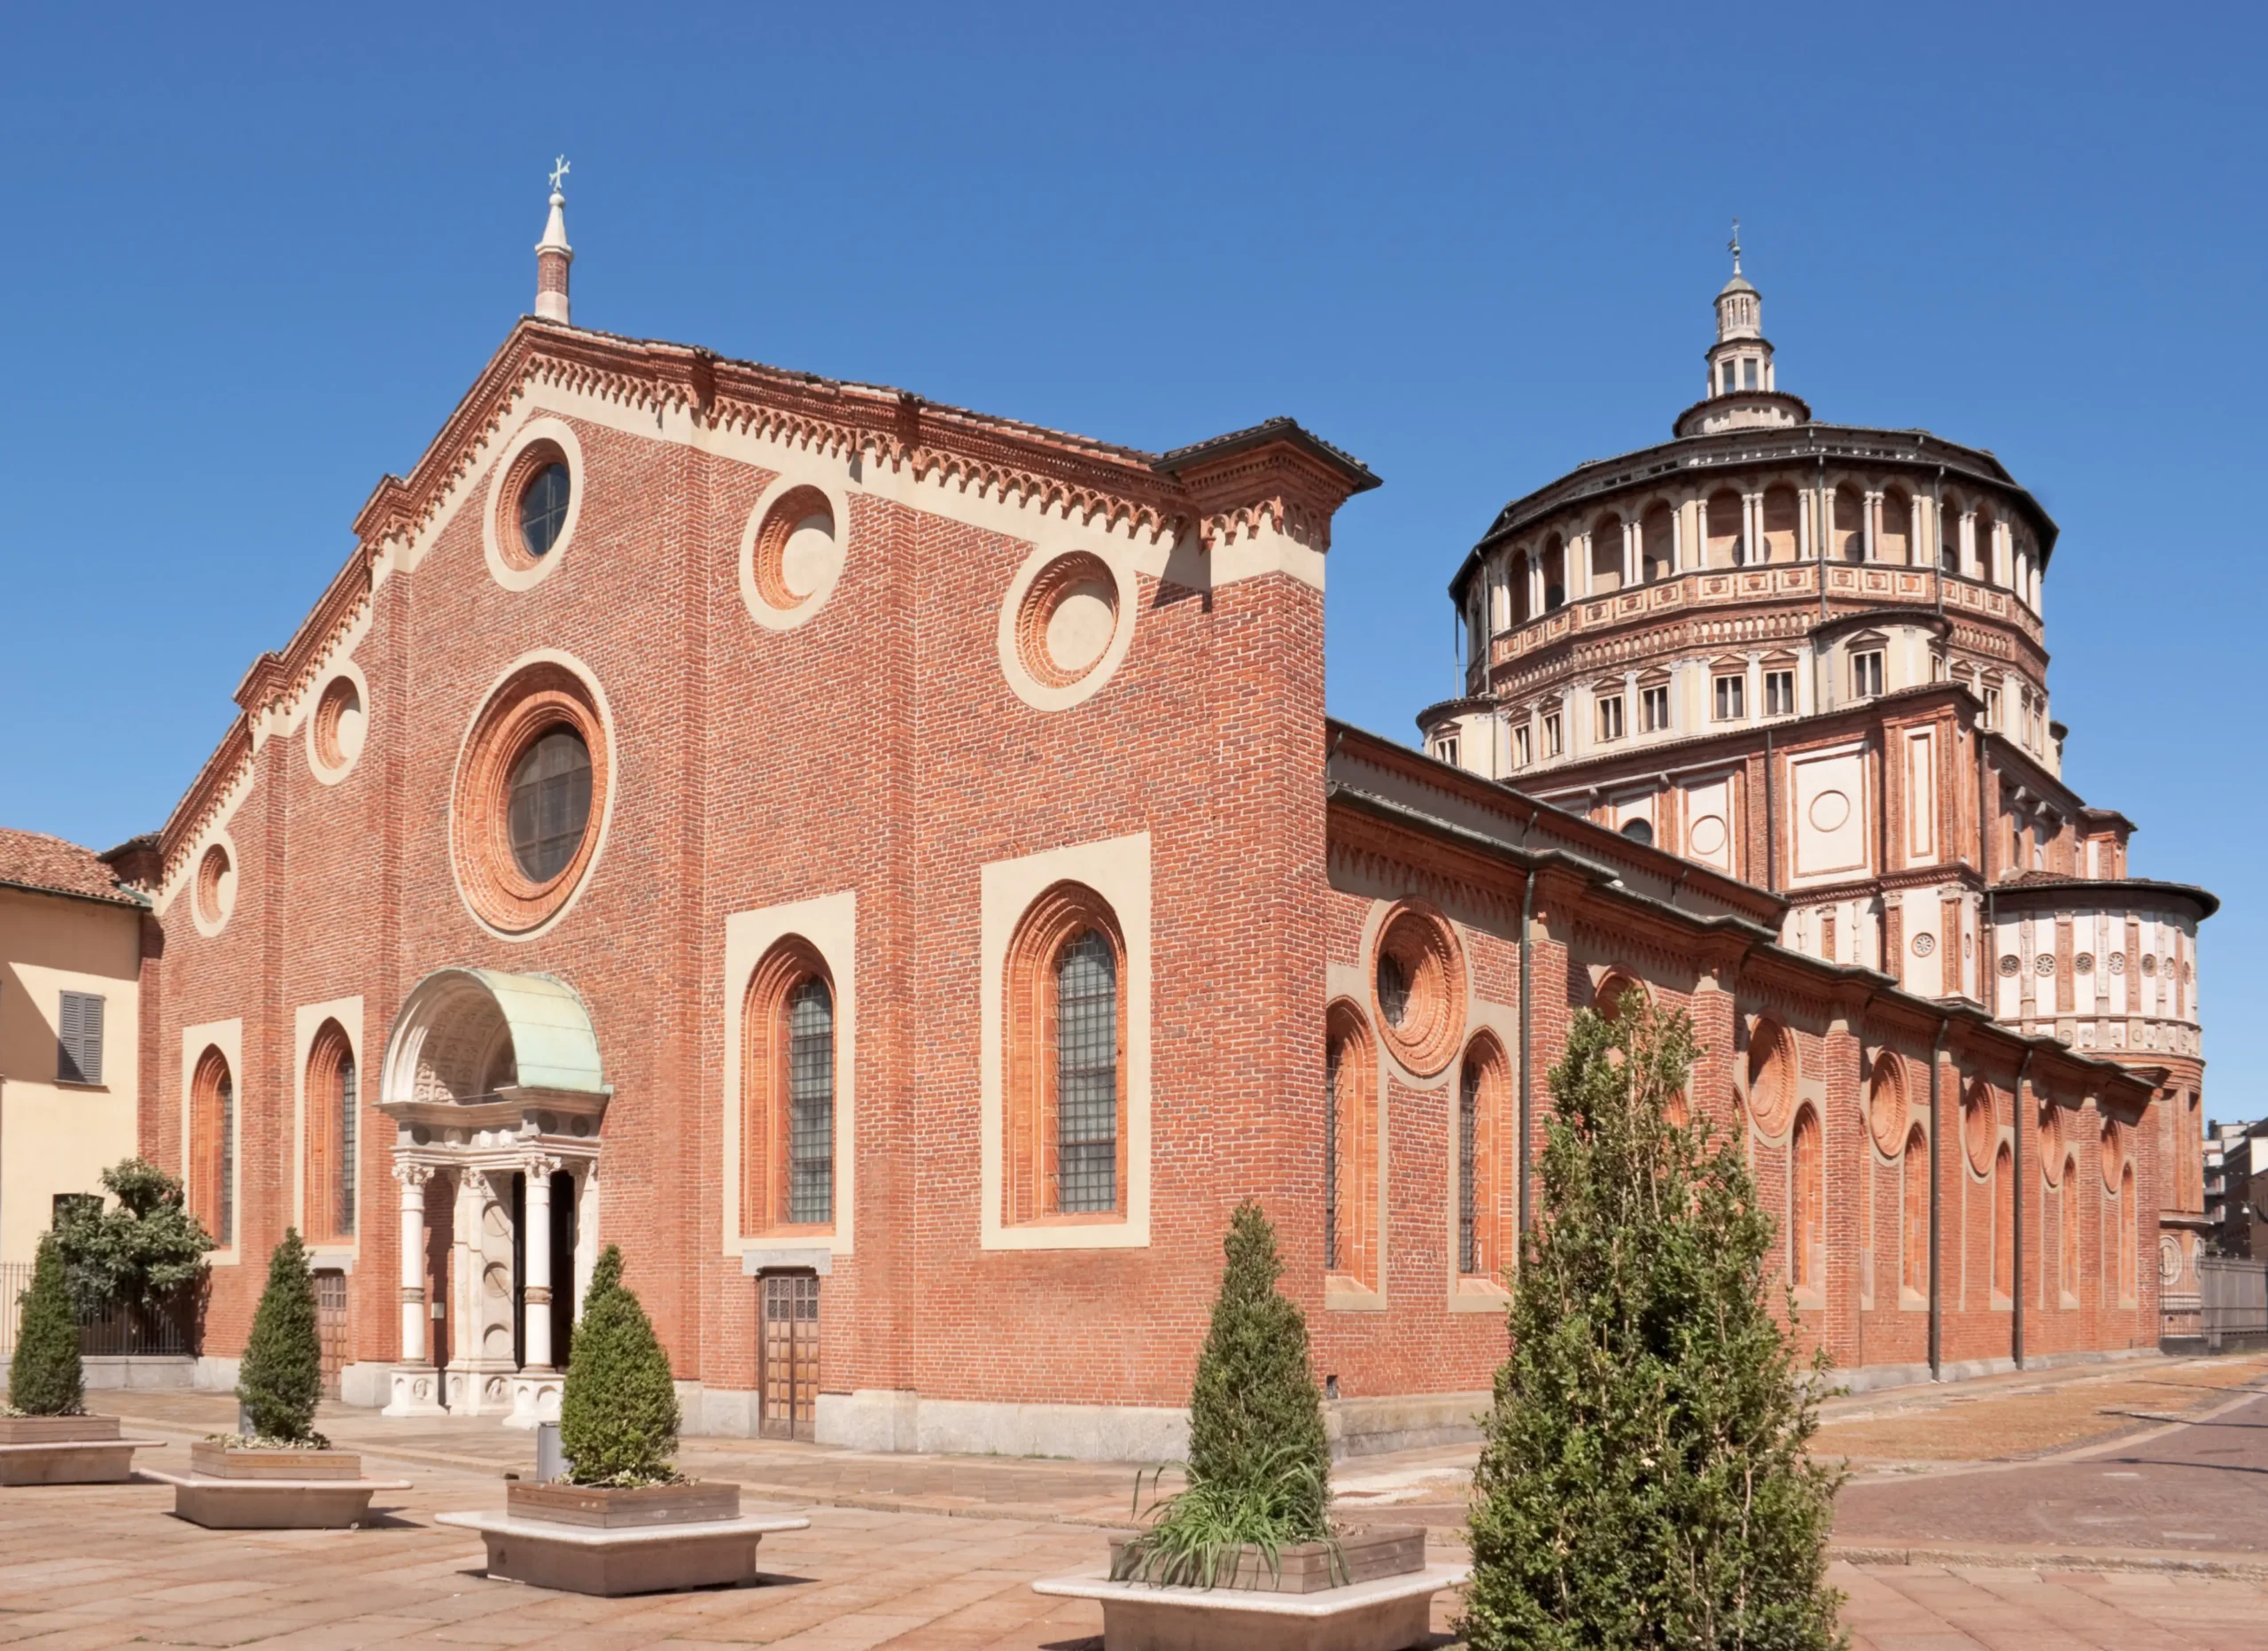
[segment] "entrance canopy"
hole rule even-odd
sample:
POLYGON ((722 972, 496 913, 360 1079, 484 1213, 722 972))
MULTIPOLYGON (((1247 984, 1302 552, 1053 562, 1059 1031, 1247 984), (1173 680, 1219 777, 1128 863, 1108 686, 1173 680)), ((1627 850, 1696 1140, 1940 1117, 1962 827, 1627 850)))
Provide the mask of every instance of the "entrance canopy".
POLYGON ((534 1093, 602 1106, 611 1089, 603 1080, 597 1039, 579 995, 554 976, 452 967, 431 973, 412 990, 400 1008, 384 1058, 378 1105, 388 1109, 480 1106, 534 1093))

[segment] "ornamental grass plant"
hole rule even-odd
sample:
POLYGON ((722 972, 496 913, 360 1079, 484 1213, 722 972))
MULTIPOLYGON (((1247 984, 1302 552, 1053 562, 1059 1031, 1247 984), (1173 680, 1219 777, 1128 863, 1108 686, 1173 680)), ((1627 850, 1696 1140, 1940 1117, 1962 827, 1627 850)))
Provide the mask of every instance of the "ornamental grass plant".
POLYGON ((561 1447, 570 1464, 569 1480, 577 1485, 619 1488, 680 1482, 673 1459, 681 1419, 668 1360, 637 1297, 621 1283, 623 1260, 618 1246, 609 1244, 594 1267, 581 1317, 575 1327, 561 1406, 561 1447))
POLYGON ((1272 1572, 1285 1546, 1333 1539, 1328 1517, 1330 1460, 1318 1388, 1312 1373, 1304 1315, 1277 1287, 1282 1270, 1272 1227, 1256 1202, 1247 1200, 1236 1210, 1224 1241, 1226 1264, 1196 1373, 1191 1407, 1191 1446, 1184 1488, 1140 1510, 1141 1480, 1135 1499, 1146 1529, 1121 1549, 1112 1574, 1120 1578, 1210 1588, 1234 1577, 1247 1546, 1256 1548, 1272 1572))
POLYGON ((237 1393, 251 1431, 245 1442, 258 1446, 326 1449, 329 1443, 312 1427, 322 1386, 321 1353, 316 1304, 307 1249, 295 1229, 289 1229, 271 1255, 268 1274, 243 1358, 237 1393))
POLYGON ((83 1415, 83 1377, 76 1321, 60 1250, 52 1233, 40 1238, 30 1287, 22 1292, 16 1347, 11 1362, 8 1405, 12 1413, 30 1416, 58 1416, 83 1415))
POLYGON ((1538 1167, 1538 1210, 1511 1287, 1511 1355, 1497 1373, 1470 1508, 1473 1570, 1459 1628, 1471 1649, 1759 1647, 1799 1651, 1839 1646, 1838 1593, 1824 1583, 1833 1497, 1842 1476, 1807 1456, 1827 1359, 1798 1362, 1788 1330, 1793 1305, 1767 1267, 1775 1236, 1736 1139, 1713 1130, 1696 1105, 1691 1124, 1672 1122, 1672 1101, 1685 1091, 1695 1049, 1686 1017, 1656 1012, 1634 992, 1612 1019, 1579 1012, 1563 1059, 1550 1074, 1553 1112, 1538 1167))

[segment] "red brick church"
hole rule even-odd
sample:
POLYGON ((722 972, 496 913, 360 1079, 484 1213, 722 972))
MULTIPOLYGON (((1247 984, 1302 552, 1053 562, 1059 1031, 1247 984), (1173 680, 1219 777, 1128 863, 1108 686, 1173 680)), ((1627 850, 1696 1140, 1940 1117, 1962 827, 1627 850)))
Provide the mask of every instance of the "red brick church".
POLYGON ((1686 841, 1330 720, 1324 707, 1324 594, 1336 508, 1378 477, 1287 419, 1153 454, 858 385, 572 325, 563 202, 554 190, 536 300, 405 477, 384 477, 355 518, 356 550, 290 641, 245 674, 237 718, 164 826, 152 893, 164 943, 145 965, 141 1135, 220 1237, 206 1344, 215 1381, 242 1345, 270 1245, 295 1224, 316 1251, 330 1362, 344 1397, 408 1417, 445 1408, 524 1425, 555 1412, 576 1298, 602 1244, 617 1243, 672 1356, 692 1430, 799 1436, 870 1446, 1141 1458, 1173 1454, 1230 1209, 1257 1195, 1277 1221, 1344 1448, 1410 1443, 1464 1430, 1503 1350, 1502 1311, 1551 1066, 1573 1012, 1635 988, 1691 1012, 1706 1050, 1690 1093, 1746 1142, 1775 1213, 1802 1331, 1872 1380, 2149 1347, 2158 1339, 2158 1223, 2171 1174, 2154 1074, 1992 1012, 1965 976, 1901 981, 1877 956, 1791 942, 1791 892, 1686 841))

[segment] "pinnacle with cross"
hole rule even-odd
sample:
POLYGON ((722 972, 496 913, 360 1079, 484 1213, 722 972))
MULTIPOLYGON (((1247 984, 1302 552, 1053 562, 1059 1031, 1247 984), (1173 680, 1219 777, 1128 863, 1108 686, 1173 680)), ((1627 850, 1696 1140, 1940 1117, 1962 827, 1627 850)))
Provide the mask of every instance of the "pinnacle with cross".
POLYGON ((1738 237, 1739 219, 1736 216, 1732 221, 1732 235, 1728 245, 1733 258, 1733 273, 1736 275, 1741 273, 1740 265, 1741 248, 1738 237))
POLYGON ((550 188, 555 195, 560 193, 562 182, 571 171, 571 165, 563 154, 557 157, 549 174, 550 188))

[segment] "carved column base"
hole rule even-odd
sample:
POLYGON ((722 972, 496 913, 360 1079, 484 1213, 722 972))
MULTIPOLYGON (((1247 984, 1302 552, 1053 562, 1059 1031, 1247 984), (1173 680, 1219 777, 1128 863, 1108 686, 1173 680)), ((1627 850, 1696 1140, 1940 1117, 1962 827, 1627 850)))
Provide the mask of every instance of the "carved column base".
POLYGON ((393 1417, 436 1417, 448 1414, 443 1400, 442 1373, 431 1365, 399 1365, 390 1372, 390 1399, 380 1414, 393 1417))
POLYGON ((513 1376, 510 1382, 512 1407, 502 1425, 510 1429, 532 1430, 541 1423, 558 1422, 564 1380, 563 1373, 528 1368, 513 1376))

